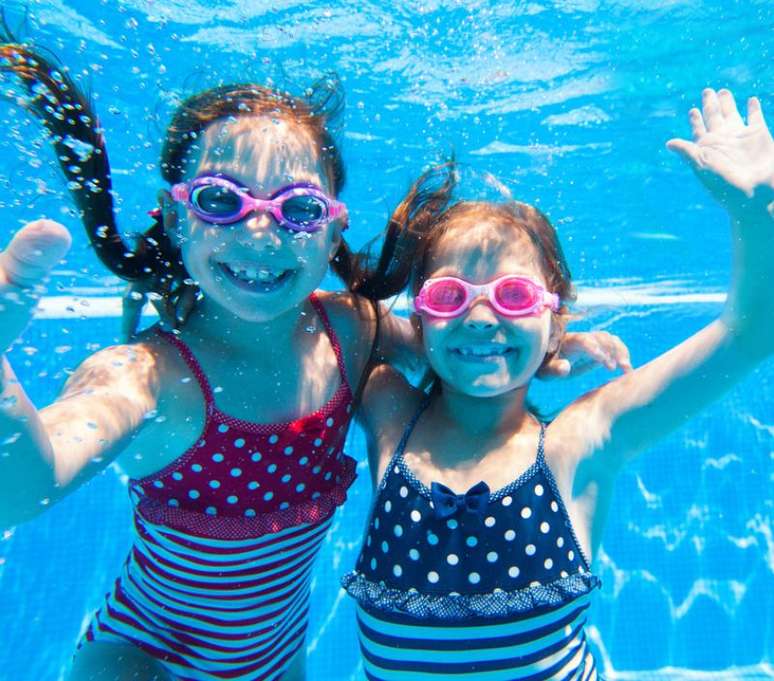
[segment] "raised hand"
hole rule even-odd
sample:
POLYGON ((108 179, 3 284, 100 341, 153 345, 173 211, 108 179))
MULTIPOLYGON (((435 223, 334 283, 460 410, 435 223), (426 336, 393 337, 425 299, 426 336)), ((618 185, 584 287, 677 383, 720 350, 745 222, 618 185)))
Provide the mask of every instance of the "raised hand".
POLYGON ((41 219, 27 224, 15 235, 5 250, 0 253, 0 339, 0 353, 5 351, 8 347, 22 332, 30 318, 41 292, 41 286, 50 271, 69 250, 71 243, 70 233, 60 224, 50 220, 41 219))
POLYGON ((702 182, 716 199, 734 214, 751 202, 767 204, 774 200, 774 140, 765 122, 759 100, 752 96, 747 103, 747 124, 741 117, 732 94, 729 90, 705 89, 702 94, 702 110, 693 107, 688 114, 694 140, 672 139, 667 142, 667 147, 681 155, 692 167, 702 182))
POLYGON ((610 371, 620 369, 627 372, 632 370, 628 348, 618 336, 602 331, 578 333, 569 332, 565 334, 558 354, 547 364, 541 368, 538 378, 545 379, 572 377, 580 375, 598 367, 603 366, 610 371))

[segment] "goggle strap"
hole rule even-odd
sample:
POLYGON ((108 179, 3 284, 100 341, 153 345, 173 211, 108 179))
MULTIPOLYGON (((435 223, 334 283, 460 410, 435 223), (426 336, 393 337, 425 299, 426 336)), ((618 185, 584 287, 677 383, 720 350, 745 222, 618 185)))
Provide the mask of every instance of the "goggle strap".
POLYGON ((551 293, 545 290, 543 296, 543 301, 546 306, 554 312, 558 312, 560 308, 560 299, 558 293, 551 293))

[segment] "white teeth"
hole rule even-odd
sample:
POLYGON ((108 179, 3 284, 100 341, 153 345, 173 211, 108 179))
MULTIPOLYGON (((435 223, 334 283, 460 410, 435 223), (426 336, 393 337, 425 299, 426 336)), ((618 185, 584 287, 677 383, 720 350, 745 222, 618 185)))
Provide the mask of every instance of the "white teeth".
POLYGON ((260 268, 250 265, 234 265, 224 264, 225 268, 235 277, 248 282, 257 281, 264 283, 273 283, 282 277, 286 273, 286 269, 276 272, 272 271, 266 268, 260 268))
POLYGON ((454 351, 464 356, 501 356, 506 354, 512 350, 511 347, 498 344, 483 344, 485 345, 466 346, 455 348, 454 351))

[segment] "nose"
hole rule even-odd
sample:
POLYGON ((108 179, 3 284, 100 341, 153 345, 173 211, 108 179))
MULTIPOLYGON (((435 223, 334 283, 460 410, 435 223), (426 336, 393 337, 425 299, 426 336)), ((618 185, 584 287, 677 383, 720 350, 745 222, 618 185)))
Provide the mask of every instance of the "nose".
POLYGON ((256 248, 278 248, 281 244, 281 236, 279 232, 279 227, 271 214, 263 211, 254 211, 247 216, 244 221, 244 229, 240 231, 240 240, 256 248))
POLYGON ((466 328, 473 330, 486 330, 495 327, 499 322, 495 312, 485 297, 482 296, 472 302, 465 319, 464 324, 466 328))

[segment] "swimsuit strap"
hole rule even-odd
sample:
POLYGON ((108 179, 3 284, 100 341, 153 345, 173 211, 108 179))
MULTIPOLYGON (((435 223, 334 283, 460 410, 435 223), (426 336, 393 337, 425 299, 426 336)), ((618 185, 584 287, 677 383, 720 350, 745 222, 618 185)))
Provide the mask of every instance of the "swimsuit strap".
POLYGON ((327 313, 322 303, 314 292, 309 297, 309 301, 321 320, 336 357, 338 367, 343 384, 349 385, 347 380, 346 371, 340 344, 331 324, 327 313))
POLYGON ((421 415, 430 403, 430 396, 426 395, 420 406, 407 425, 397 446, 388 464, 384 474, 377 487, 377 491, 380 492, 385 488, 392 471, 397 466, 403 466, 404 474, 411 475, 411 472, 407 470, 402 462, 403 456, 408 440, 416 425, 421 415))
POLYGON ((536 465, 542 466, 545 464, 544 447, 546 425, 540 420, 540 431, 539 436, 538 449, 536 459, 536 465))
POLYGON ((406 445, 420 417, 430 403, 430 397, 428 394, 422 401, 421 405, 407 425, 392 458, 391 464, 399 460, 402 460, 406 445))
POLYGON ((211 412, 214 406, 214 396, 210 385, 199 362, 185 342, 175 334, 165 331, 158 326, 156 330, 160 337, 172 344, 177 350, 187 365, 194 375, 205 399, 207 413, 211 412))

